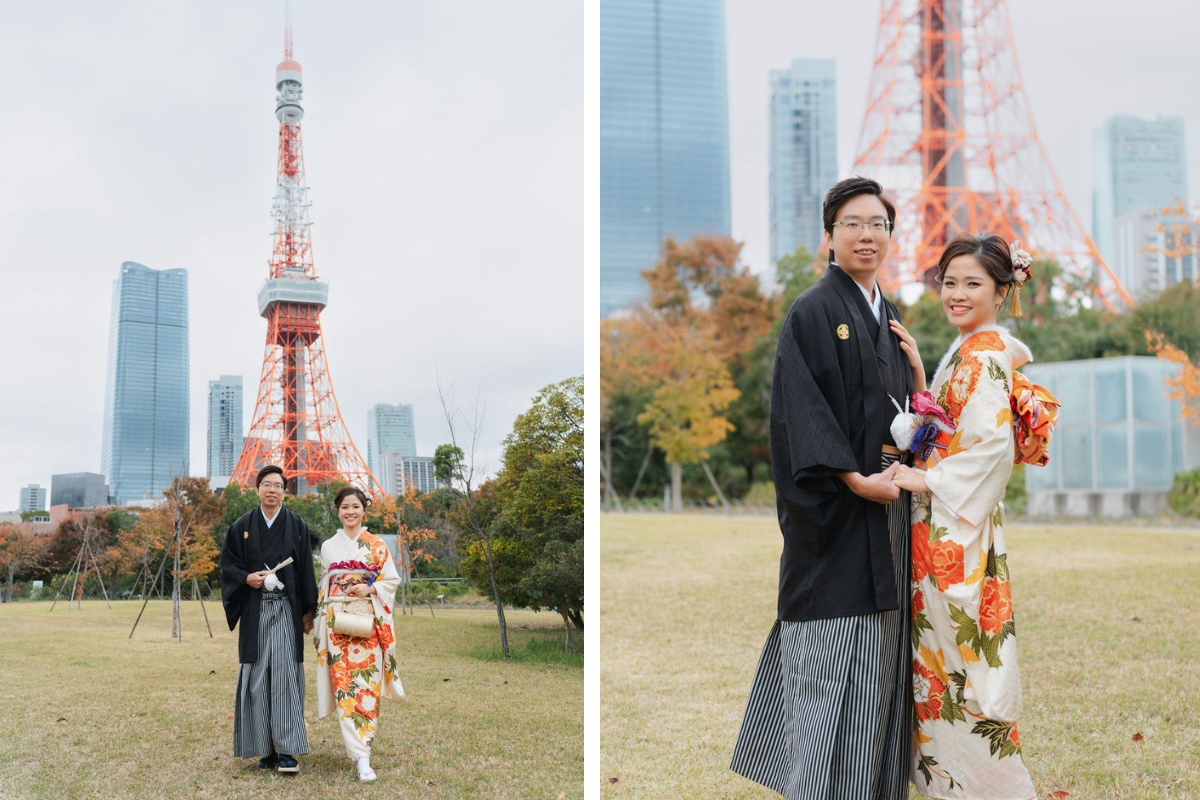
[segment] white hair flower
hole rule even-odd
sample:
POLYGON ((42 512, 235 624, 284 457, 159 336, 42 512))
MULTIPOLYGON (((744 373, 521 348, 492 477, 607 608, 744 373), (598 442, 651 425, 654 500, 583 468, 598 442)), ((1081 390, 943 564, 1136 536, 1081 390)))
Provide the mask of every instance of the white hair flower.
POLYGON ((1021 240, 1015 240, 1010 244, 1011 257, 1014 273, 1016 280, 1019 284, 1023 284, 1029 280, 1032 276, 1031 267, 1033 260, 1031 254, 1021 248, 1021 240))

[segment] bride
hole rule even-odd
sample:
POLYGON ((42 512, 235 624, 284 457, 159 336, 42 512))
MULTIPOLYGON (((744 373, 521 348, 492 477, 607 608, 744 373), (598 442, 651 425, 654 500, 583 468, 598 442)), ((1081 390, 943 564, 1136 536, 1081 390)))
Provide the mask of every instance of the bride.
MULTIPOLYGON (((998 236, 962 234, 949 241, 937 266, 943 309, 960 334, 940 363, 929 394, 914 395, 913 408, 927 423, 916 431, 914 467, 901 466, 893 478, 895 485, 912 492, 912 635, 916 745, 911 778, 924 796, 958 800, 1027 800, 1036 794, 1023 760, 1017 723, 1021 708, 1021 690, 1001 502, 1014 464, 1014 428, 1010 399, 1016 394, 1040 390, 1039 401, 1054 400, 1013 370, 1033 358, 1028 348, 995 322, 1002 304, 1011 293, 1014 315, 1020 313, 1017 291, 1030 274, 1030 257, 998 236)), ((1024 446, 1035 438, 1018 436, 1017 459, 1044 464, 1044 443, 1032 453, 1024 446)), ((907 420, 910 437, 917 424, 905 413, 907 420)), ((1051 421, 1039 429, 1048 437, 1051 421)))

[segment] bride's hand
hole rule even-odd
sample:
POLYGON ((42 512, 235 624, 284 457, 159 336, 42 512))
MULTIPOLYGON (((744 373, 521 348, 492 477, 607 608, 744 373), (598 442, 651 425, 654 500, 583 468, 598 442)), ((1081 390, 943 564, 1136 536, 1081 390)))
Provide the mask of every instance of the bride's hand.
POLYGON ((923 363, 920 357, 916 341, 899 321, 894 319, 889 321, 891 331, 898 337, 900 347, 907 355, 913 375, 914 392, 921 392, 926 390, 926 378, 923 363))
POLYGON ((892 477, 893 484, 902 489, 907 490, 913 493, 925 493, 929 491, 925 479, 925 475, 924 471, 914 469, 904 465, 899 465, 892 477))

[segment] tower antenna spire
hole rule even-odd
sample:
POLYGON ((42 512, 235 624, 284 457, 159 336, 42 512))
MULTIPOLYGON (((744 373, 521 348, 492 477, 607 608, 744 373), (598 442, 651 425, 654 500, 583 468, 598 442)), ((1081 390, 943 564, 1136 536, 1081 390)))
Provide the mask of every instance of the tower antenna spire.
POLYGON ((292 7, 291 0, 285 0, 285 60, 293 60, 293 39, 292 16, 292 7))

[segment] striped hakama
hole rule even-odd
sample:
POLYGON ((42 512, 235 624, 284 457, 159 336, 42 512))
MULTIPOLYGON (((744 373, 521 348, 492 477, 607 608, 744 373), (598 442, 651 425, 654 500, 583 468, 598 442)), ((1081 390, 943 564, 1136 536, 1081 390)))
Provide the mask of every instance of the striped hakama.
MULTIPOLYGON (((910 559, 910 493, 904 492, 886 508, 900 608, 866 615, 799 622, 777 620, 768 637, 759 662, 730 766, 734 772, 774 790, 789 800, 907 800, 912 754, 912 678, 909 613, 910 559)), ((885 468, 899 456, 885 453, 883 459, 885 468)))
POLYGON ((295 659, 295 634, 290 603, 283 592, 263 591, 258 632, 258 661, 239 665, 235 707, 234 756, 240 758, 264 757, 272 753, 302 755, 309 752, 303 715, 305 680, 302 662, 295 659))

